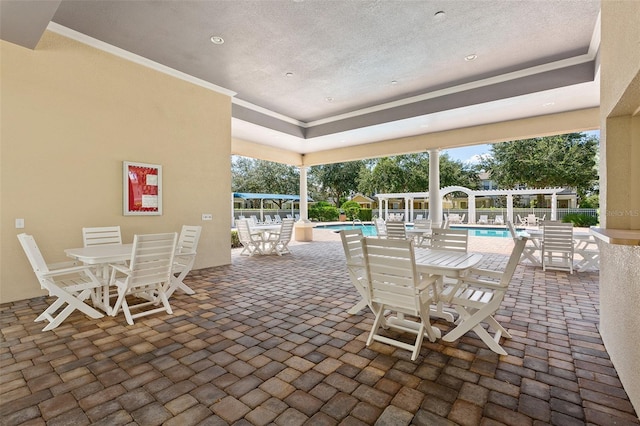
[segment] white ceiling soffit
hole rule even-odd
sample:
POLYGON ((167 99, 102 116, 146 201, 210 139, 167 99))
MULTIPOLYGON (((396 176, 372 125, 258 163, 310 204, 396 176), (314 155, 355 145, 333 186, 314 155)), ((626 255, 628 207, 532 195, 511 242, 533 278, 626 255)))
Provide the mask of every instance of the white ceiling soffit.
POLYGON ((29 47, 43 32, 42 22, 51 19, 50 29, 172 75, 232 96, 233 137, 301 153, 306 153, 401 137, 599 106, 598 68, 599 30, 599 0, 485 1, 461 0, 456 2, 436 0, 394 2, 362 0, 192 1, 171 2, 102 0, 98 1, 61 0, 24 2, 2 1, 2 39, 29 47), (4 28, 14 15, 22 25, 4 28), (211 36, 224 38, 224 44, 212 44, 211 36))

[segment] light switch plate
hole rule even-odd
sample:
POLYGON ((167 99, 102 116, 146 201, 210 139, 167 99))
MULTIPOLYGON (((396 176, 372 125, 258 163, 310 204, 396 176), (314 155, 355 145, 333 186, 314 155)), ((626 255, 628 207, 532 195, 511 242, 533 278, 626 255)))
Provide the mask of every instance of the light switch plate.
POLYGON ((208 221, 212 220, 212 214, 202 214, 202 220, 204 221, 208 221))
POLYGON ((19 218, 15 220, 15 225, 16 229, 23 229, 25 225, 24 223, 24 219, 20 218, 19 218))

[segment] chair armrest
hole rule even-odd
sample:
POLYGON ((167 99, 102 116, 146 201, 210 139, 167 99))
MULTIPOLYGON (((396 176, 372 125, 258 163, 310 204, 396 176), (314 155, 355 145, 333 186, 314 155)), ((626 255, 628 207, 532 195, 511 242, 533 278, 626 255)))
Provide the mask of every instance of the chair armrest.
POLYGON ((109 265, 114 272, 117 271, 123 273, 127 275, 130 275, 131 271, 126 265, 113 264, 109 264, 109 265))
MULTIPOLYGON (((40 274, 43 277, 52 277, 56 276, 67 275, 80 272, 87 272, 93 275, 91 271, 91 267, 88 265, 78 265, 76 266, 72 266, 48 271, 40 274)), ((67 263, 75 263, 73 262, 64 262, 67 263)), ((52 264, 55 265, 61 265, 59 264, 52 264)))
POLYGON ((467 276, 476 275, 493 278, 496 279, 500 280, 502 277, 503 273, 499 271, 490 270, 478 268, 471 268, 468 273, 467 276))

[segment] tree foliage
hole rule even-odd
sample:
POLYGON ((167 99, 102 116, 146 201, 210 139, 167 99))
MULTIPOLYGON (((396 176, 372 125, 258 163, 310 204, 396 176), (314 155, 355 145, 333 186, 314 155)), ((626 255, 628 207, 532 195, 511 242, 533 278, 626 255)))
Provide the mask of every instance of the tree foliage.
POLYGON ((339 206, 342 201, 358 187, 358 178, 361 170, 365 164, 362 160, 349 162, 337 163, 310 167, 311 180, 316 187, 316 191, 320 194, 319 196, 326 200, 332 200, 335 206, 339 206))
POLYGON ((284 164, 238 156, 232 159, 232 192, 239 192, 262 193, 285 194, 299 194, 299 172, 297 168, 293 166, 289 166, 284 164))
MULTIPOLYGON (((360 174, 358 190, 365 194, 412 192, 426 192, 429 187, 429 157, 427 153, 418 153, 381 158, 372 162, 368 167, 363 169, 360 174)), ((465 166, 462 162, 451 160, 447 153, 439 156, 440 174, 440 187, 456 185, 468 187, 475 190, 479 185, 478 170, 473 166, 465 166)))
POLYGON ((490 153, 481 164, 500 188, 513 188, 519 185, 526 185, 531 188, 554 187, 570 187, 575 188, 579 197, 593 191, 598 180, 598 174, 595 167, 598 144, 597 138, 579 133, 529 139, 500 143, 492 145, 490 153))

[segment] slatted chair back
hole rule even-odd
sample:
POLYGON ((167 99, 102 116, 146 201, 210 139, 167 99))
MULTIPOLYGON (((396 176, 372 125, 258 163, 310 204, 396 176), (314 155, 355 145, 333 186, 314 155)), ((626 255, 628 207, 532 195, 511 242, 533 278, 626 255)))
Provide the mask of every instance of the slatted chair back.
POLYGON ((361 228, 357 228, 355 229, 340 230, 340 235, 347 263, 352 263, 358 259, 363 259, 362 248, 362 243, 363 233, 361 228))
POLYGON ((357 304, 348 311, 352 315, 357 313, 365 307, 369 305, 367 285, 366 271, 362 248, 363 233, 361 228, 341 230, 340 235, 345 255, 348 273, 352 283, 362 298, 357 304))
POLYGON ((376 317, 367 342, 367 346, 376 341, 412 351, 412 360, 416 359, 421 347, 423 337, 426 333, 432 342, 440 335, 429 323, 429 306, 431 299, 429 291, 429 285, 422 283, 416 267, 414 248, 412 242, 407 240, 381 239, 368 237, 363 240, 363 255, 365 260, 367 275, 369 300, 374 310, 376 317), (382 326, 394 328, 399 330, 416 334, 416 341, 412 344, 378 333, 382 326), (385 310, 412 315, 419 319, 419 323, 408 324, 407 320, 397 321, 386 321, 384 316, 385 310))
POLYGON ((119 226, 112 226, 108 227, 86 227, 82 228, 84 248, 85 247, 100 245, 109 245, 122 244, 121 230, 119 226))
POLYGON ((374 224, 376 231, 376 235, 380 238, 386 238, 387 234, 386 227, 386 222, 381 218, 375 218, 374 220, 374 224))
POLYGON ((406 234, 406 230, 405 223, 401 221, 386 221, 386 235, 388 239, 405 239, 407 238, 406 234))
POLYGON ((504 216, 502 215, 496 215, 494 220, 494 224, 497 225, 502 225, 505 223, 504 220, 504 216))
POLYGON ((573 258, 574 254, 573 223, 564 223, 557 221, 545 221, 541 223, 543 228, 542 253, 542 262, 543 270, 551 269, 568 271, 573 274, 573 258))
POLYGON ((252 256, 255 254, 262 253, 262 238, 251 234, 250 223, 251 219, 244 219, 236 221, 236 224, 238 235, 239 240, 243 247, 241 255, 246 253, 252 256))
POLYGON ((172 273, 173 275, 171 285, 165 290, 168 298, 178 289, 187 294, 194 294, 195 292, 184 283, 184 279, 192 269, 196 258, 198 245, 202 228, 201 226, 197 226, 183 225, 177 244, 172 273))
POLYGON ((197 253, 196 252, 200 237, 202 228, 201 226, 197 226, 183 225, 179 237, 177 247, 177 254, 197 253))
POLYGON ((274 242, 272 244, 271 250, 277 254, 280 255, 287 253, 290 253, 288 246, 292 238, 294 225, 294 219, 284 219, 281 224, 280 229, 277 240, 274 242))
POLYGON ((34 321, 49 321, 42 331, 48 331, 58 327, 74 310, 79 310, 94 319, 103 317, 103 314, 83 302, 87 299, 96 295, 95 291, 103 285, 91 271, 88 266, 80 266, 73 262, 67 262, 51 265, 47 264, 33 236, 23 233, 17 236, 22 247, 42 288, 48 291, 49 295, 58 299, 49 306, 34 321))
POLYGON ((111 313, 114 317, 121 309, 124 313, 127 323, 132 325, 134 318, 153 314, 164 311, 172 315, 172 311, 166 293, 173 277, 172 272, 178 237, 178 233, 173 233, 134 235, 131 260, 128 268, 117 265, 112 265, 113 271, 110 284, 117 286, 118 296, 111 313), (140 302, 134 304, 126 300, 126 296, 136 296, 140 302), (131 309, 141 309, 148 306, 154 306, 153 308, 132 313, 131 309), (116 271, 126 275, 118 278, 116 271), (162 306, 156 308, 161 302, 162 306))
POLYGON ((448 250, 466 252, 468 249, 468 230, 437 228, 432 229, 431 242, 431 249, 448 250))

